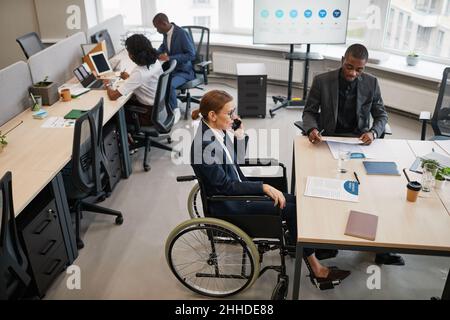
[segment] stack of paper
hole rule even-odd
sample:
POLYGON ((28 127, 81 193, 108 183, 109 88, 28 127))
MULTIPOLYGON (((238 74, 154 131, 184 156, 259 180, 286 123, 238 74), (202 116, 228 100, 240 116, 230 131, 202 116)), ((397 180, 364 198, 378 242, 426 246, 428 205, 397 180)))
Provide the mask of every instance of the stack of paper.
POLYGON ((307 176, 307 182, 304 196, 323 198, 343 201, 358 202, 359 186, 356 181, 352 181, 344 180, 315 177, 307 176))

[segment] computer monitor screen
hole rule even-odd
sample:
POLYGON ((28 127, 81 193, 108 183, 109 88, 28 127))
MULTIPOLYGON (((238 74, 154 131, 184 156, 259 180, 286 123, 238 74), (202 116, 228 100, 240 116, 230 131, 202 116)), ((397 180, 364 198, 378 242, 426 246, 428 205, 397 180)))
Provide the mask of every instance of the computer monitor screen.
POLYGON ((94 66, 98 76, 108 73, 113 72, 113 71, 103 51, 99 51, 101 52, 96 52, 89 55, 94 66))
POLYGON ((346 42, 347 27, 349 11, 349 0, 254 0, 254 24, 253 33, 254 43, 261 44, 341 44, 346 42))

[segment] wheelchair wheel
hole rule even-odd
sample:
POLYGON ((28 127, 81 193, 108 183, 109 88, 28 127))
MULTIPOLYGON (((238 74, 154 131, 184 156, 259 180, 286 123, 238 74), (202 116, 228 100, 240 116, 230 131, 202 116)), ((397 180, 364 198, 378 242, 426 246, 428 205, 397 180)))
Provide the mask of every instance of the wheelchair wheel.
POLYGON ((197 218, 202 218, 203 216, 203 211, 201 199, 200 194, 200 187, 198 183, 194 185, 194 186, 190 192, 188 197, 187 204, 189 214, 192 219, 197 218))
POLYGON ((288 281, 287 277, 281 277, 278 282, 272 293, 271 300, 285 300, 287 296, 288 292, 288 281))
POLYGON ((258 249, 250 237, 238 227, 223 220, 211 218, 198 218, 186 221, 175 228, 168 237, 165 248, 167 262, 171 270, 181 283, 194 292, 211 297, 226 297, 237 293, 251 286, 258 277, 260 268, 258 249))

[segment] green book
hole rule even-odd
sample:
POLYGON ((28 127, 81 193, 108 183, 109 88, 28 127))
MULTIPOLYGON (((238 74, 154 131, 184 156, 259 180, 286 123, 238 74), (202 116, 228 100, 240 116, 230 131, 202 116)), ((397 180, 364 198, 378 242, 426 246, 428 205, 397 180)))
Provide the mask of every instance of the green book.
POLYGON ((86 112, 88 111, 84 110, 73 109, 63 117, 65 118, 63 119, 77 119, 86 112))

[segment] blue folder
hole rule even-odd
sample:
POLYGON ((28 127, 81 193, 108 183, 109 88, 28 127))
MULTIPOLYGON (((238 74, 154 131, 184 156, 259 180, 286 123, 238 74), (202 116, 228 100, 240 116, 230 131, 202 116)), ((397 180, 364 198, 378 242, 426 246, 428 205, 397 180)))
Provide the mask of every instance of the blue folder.
POLYGON ((368 175, 400 175, 397 165, 395 162, 390 162, 368 161, 363 161, 364 166, 368 175))

